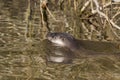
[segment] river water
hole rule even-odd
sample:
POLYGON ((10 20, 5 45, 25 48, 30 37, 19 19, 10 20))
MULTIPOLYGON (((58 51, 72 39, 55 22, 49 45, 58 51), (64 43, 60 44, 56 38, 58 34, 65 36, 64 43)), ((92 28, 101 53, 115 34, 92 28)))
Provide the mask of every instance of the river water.
MULTIPOLYGON (((0 80, 120 80, 120 59, 119 55, 117 56, 112 55, 108 56, 96 57, 82 58, 73 60, 73 63, 69 64, 59 63, 46 62, 46 54, 50 53, 51 48, 48 41, 45 40, 45 35, 47 32, 47 30, 41 29, 39 14, 39 10, 37 4, 34 3, 33 7, 35 7, 36 11, 34 19, 29 22, 28 19, 29 8, 28 6, 29 4, 27 0, 0 0, 0 50, 0 80), (31 25, 30 30, 28 29, 28 25, 31 25)), ((119 48, 114 49, 115 47, 111 45, 107 44, 106 48, 106 52, 108 53, 113 51, 114 52, 118 50, 119 52, 119 48), (108 47, 108 46, 112 46, 113 47, 108 47)), ((94 45, 90 42, 89 46, 88 46, 84 48, 91 49, 90 45, 94 45)), ((94 46, 95 50, 100 48, 95 48, 97 46, 94 46)), ((99 50, 103 52, 104 49, 99 50)), ((98 43, 99 46, 102 43, 98 43)), ((85 46, 87 45, 85 44, 81 44, 85 46)))

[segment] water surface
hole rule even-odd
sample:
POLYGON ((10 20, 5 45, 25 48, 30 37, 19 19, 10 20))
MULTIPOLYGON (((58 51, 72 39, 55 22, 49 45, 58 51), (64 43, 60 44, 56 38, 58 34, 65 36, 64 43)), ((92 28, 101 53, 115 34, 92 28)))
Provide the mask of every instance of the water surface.
MULTIPOLYGON (((40 29, 39 12, 34 13, 36 14, 35 22, 30 21, 35 24, 31 24, 33 29, 33 25, 35 30, 30 32, 34 34, 33 35, 29 34, 27 37, 26 35, 28 23, 26 16, 28 13, 28 4, 26 0, 0 0, 0 9, 1 7, 0 14, 0 80, 120 80, 120 57, 118 56, 111 55, 98 57, 78 58, 73 60, 73 63, 69 64, 67 64, 59 63, 61 64, 48 62, 46 60, 46 55, 50 53, 52 47, 50 47, 49 42, 43 40, 46 33, 47 32, 43 32, 37 33, 42 30, 40 29)), ((82 44, 85 48, 94 50, 103 51, 104 51, 104 49, 98 50, 99 47, 93 46, 97 48, 91 48, 91 44, 86 46, 86 44, 82 44)), ((107 53, 109 53, 109 47, 106 50, 107 53)), ((110 48, 110 50, 114 52, 115 49, 110 48)), ((37 5, 35 9, 39 11, 39 7, 38 9, 37 5)), ((117 51, 120 48, 116 48, 117 51)))

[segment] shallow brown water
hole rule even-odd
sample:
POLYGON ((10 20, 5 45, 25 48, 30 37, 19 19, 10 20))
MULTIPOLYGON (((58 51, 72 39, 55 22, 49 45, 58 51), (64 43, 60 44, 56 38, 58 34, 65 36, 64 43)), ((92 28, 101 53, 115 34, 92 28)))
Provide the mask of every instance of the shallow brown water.
MULTIPOLYGON (((26 0, 0 0, 0 9, 1 7, 0 14, 0 80, 120 80, 120 57, 118 56, 111 55, 98 57, 78 58, 73 60, 73 63, 69 64, 57 63, 46 62, 46 55, 50 53, 51 48, 49 42, 45 41, 44 40, 42 33, 41 33, 32 37, 33 38, 27 38, 25 37, 26 31, 27 21, 25 17, 26 16, 27 8, 27 4, 28 5, 26 0)), ((98 50, 99 47, 93 46, 94 48, 89 47, 91 44, 92 46, 91 41, 89 46, 85 44, 86 42, 82 44, 86 49, 90 49, 96 51, 96 50, 100 51, 104 51, 104 49, 98 50)), ((110 47, 106 48, 105 52, 109 53, 109 49, 110 50, 114 52, 118 50, 119 52, 119 48, 112 46, 111 50, 110 47), (114 47, 115 49, 112 48, 114 47)), ((37 23, 31 24, 35 26, 35 30, 37 30, 39 26, 39 19, 38 21, 39 16, 37 16, 36 22, 37 23)), ((112 44, 106 44, 107 46, 109 45, 110 46, 112 44)), ((99 43, 94 43, 99 45, 100 47, 99 43)), ((44 32, 43 32, 44 35, 46 33, 44 32)))

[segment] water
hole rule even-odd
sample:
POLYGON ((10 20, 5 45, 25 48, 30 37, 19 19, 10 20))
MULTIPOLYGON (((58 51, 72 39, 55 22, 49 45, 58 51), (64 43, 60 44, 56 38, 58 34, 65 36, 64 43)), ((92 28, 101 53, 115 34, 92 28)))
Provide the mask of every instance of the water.
MULTIPOLYGON (((27 18, 28 12, 28 5, 27 0, 17 0, 19 1, 13 0, 0 0, 0 9, 1 7, 0 14, 0 80, 120 80, 120 57, 112 55, 112 56, 93 57, 83 58, 73 60, 73 63, 69 64, 67 64, 59 63, 61 64, 48 62, 46 60, 46 54, 49 54, 52 47, 50 47, 49 42, 45 41, 42 40, 46 39, 44 37, 47 32, 42 32, 40 33, 38 32, 44 30, 40 28, 39 12, 34 13, 36 17, 33 19, 37 20, 35 22, 31 21, 31 26, 30 30, 34 30, 30 32, 28 28, 27 29, 28 24, 29 26, 27 18), (28 29, 29 35, 27 32, 28 29)), ((39 9, 36 5, 36 12, 37 10, 39 11, 39 9)))

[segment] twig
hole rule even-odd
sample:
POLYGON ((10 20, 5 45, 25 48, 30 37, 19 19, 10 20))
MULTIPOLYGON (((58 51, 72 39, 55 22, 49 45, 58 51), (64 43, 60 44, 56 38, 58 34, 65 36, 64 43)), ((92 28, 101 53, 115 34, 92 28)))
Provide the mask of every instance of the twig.
POLYGON ((120 12, 116 13, 112 18, 112 20, 118 15, 120 15, 120 12))
POLYGON ((110 22, 113 26, 114 24, 114 27, 120 30, 120 27, 117 25, 111 20, 110 21, 110 22))
POLYGON ((50 15, 55 21, 60 22, 62 21, 56 19, 48 8, 46 5, 46 9, 50 15))
POLYGON ((103 4, 103 8, 104 8, 111 5, 113 3, 109 2, 107 3, 104 5, 103 4))
POLYGON ((92 0, 88 0, 81 9, 81 12, 83 12, 89 4, 91 1, 92 0))
POLYGON ((113 22, 113 21, 108 18, 109 17, 104 14, 104 13, 99 10, 99 8, 100 8, 97 0, 93 0, 93 2, 94 2, 96 6, 96 10, 93 10, 93 12, 96 12, 102 16, 109 22, 113 25, 112 26, 120 30, 120 27, 113 22))
POLYGON ((46 24, 44 22, 43 9, 42 7, 46 5, 44 4, 46 3, 42 2, 42 0, 40 0, 40 9, 41 19, 42 25, 46 24))
POLYGON ((104 14, 104 13, 99 10, 100 7, 97 0, 93 0, 94 4, 95 2, 96 10, 93 9, 93 6, 92 8, 92 12, 96 13, 96 12, 100 15, 104 17, 108 22, 110 25, 111 23, 110 27, 115 36, 120 39, 120 38, 117 34, 113 29, 111 26, 111 25, 116 28, 120 30, 120 27, 113 22, 113 21, 108 18, 109 17, 104 14))
POLYGON ((76 12, 77 8, 77 4, 76 0, 74 0, 74 9, 76 12))

